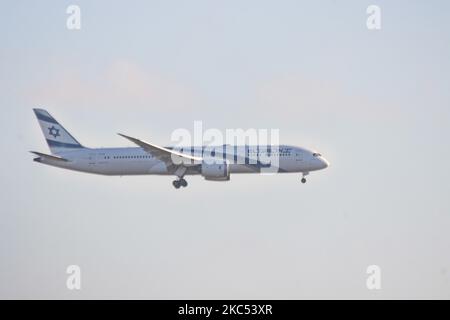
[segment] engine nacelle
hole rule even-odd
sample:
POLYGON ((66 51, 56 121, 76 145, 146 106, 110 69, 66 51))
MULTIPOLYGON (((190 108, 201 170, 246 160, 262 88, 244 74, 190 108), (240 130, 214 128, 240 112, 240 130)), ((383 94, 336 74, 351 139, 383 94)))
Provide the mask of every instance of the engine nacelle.
POLYGON ((230 180, 230 176, 229 163, 225 161, 215 161, 217 162, 209 163, 203 162, 201 168, 201 173, 205 180, 220 181, 226 181, 230 180))

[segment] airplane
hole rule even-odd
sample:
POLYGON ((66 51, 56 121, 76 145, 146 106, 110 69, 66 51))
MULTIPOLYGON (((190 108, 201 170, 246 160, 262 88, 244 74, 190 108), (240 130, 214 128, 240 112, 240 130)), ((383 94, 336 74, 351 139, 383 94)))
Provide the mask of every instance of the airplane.
POLYGON ((187 181, 183 178, 188 175, 201 175, 207 181, 229 181, 231 173, 260 173, 269 168, 278 173, 302 173, 301 183, 305 183, 309 172, 323 169, 328 167, 329 163, 319 152, 300 147, 282 145, 208 146, 164 147, 120 133, 118 134, 137 145, 137 147, 107 148, 89 148, 82 145, 57 121, 45 109, 33 109, 50 150, 51 154, 34 151, 30 152, 38 156, 34 161, 51 166, 88 173, 113 176, 138 175, 170 175, 176 177, 172 185, 177 189, 187 186, 187 181), (263 161, 263 159, 275 159, 276 161, 263 161))

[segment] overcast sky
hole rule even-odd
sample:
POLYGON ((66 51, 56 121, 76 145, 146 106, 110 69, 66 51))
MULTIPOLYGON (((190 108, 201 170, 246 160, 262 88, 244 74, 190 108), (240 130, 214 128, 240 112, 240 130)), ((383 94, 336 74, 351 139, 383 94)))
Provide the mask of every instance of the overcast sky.
POLYGON ((288 299, 313 298, 450 298, 450 124, 450 2, 441 1, 72 1, 3 1, 0 13, 1 160, 0 179, 0 298, 178 298, 249 298, 288 299), (309 175, 307 184, 301 184, 299 173, 272 176, 233 175, 228 183, 209 182, 200 177, 188 177, 189 188, 174 190, 171 176, 106 177, 61 170, 33 162, 29 150, 49 152, 33 112, 34 107, 45 108, 83 144, 91 147, 132 145, 115 133, 121 132, 163 145, 169 144, 172 131, 178 128, 193 129, 195 119, 203 121, 204 128, 279 128, 281 143, 317 149, 332 163, 328 169, 309 175), (73 292, 66 288, 66 266, 79 264, 82 274, 82 290, 73 292), (366 289, 366 267, 375 264, 382 269, 382 290, 366 289), (66 29, 66 7, 76 3, 81 9, 81 30, 66 29), (366 29, 367 7, 372 3, 381 7, 381 31, 366 29))

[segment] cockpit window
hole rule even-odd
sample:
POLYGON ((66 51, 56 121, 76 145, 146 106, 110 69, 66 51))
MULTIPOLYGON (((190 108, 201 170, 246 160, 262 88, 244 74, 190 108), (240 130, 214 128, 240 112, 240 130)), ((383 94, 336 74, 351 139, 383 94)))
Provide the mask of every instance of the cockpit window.
POLYGON ((320 157, 323 156, 319 153, 313 153, 313 156, 316 157, 320 157))

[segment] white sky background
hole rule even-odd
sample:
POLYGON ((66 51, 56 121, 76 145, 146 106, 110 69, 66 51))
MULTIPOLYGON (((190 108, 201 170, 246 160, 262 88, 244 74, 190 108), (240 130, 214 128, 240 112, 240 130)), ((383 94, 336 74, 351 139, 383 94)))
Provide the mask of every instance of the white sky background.
POLYGON ((1 151, 0 298, 276 298, 450 298, 450 169, 450 110, 450 3, 444 1, 86 1, 12 1, 1 3, 0 23, 1 151), (302 185, 298 174, 270 176, 234 175, 228 183, 205 182, 201 177, 190 177, 187 189, 174 190, 171 177, 105 177, 72 172, 33 163, 29 150, 49 151, 31 108, 46 107, 77 139, 88 146, 132 146, 115 132, 122 132, 164 145, 169 144, 171 131, 178 128, 193 129, 193 120, 202 120, 205 128, 279 128, 281 142, 318 149, 332 164, 327 170, 310 174, 307 185, 302 185), (82 269, 82 291, 66 290, 66 266, 77 263, 82 269), (370 32, 366 27, 366 7, 377 3, 382 9, 382 30, 370 32), (67 31, 65 9, 72 3, 81 6, 82 30, 67 31), (382 290, 366 290, 366 268, 373 263, 382 268, 382 290))

